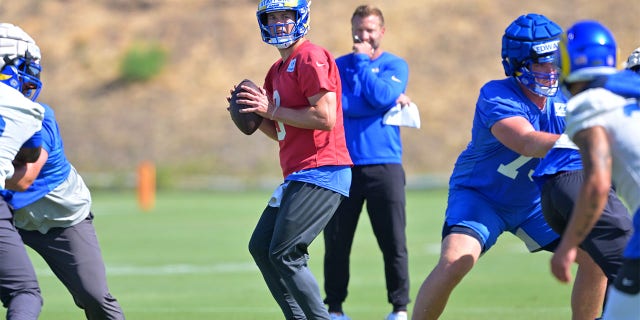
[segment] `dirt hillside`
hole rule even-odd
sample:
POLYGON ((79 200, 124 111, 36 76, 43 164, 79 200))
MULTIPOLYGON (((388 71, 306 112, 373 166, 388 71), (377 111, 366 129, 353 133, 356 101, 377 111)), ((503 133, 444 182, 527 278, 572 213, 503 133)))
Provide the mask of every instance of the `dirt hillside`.
MULTIPOLYGON (((257 1, 241 0, 26 0, 16 1, 0 0, 0 15, 3 21, 18 24, 36 39, 43 53, 43 78, 45 85, 40 100, 51 105, 56 111, 65 141, 68 156, 80 171, 95 177, 98 172, 128 180, 140 160, 153 160, 160 170, 160 180, 167 185, 205 185, 213 183, 213 177, 232 177, 222 183, 228 184, 280 177, 276 145, 262 135, 244 136, 233 125, 226 111, 225 96, 232 85, 245 77, 261 83, 268 67, 278 56, 276 50, 260 41, 255 14, 257 1), (158 44, 168 52, 167 64, 159 75, 148 82, 129 84, 120 80, 120 65, 127 49, 140 44, 158 44)), ((413 1, 380 0, 373 2, 383 9, 388 30, 383 45, 386 50, 406 58, 410 66, 410 81, 408 93, 420 108, 423 128, 403 130, 406 169, 410 178, 428 175, 448 175, 458 154, 468 142, 475 101, 479 87, 486 81, 504 76, 500 61, 500 40, 505 27, 517 16, 530 12, 542 13, 565 27, 580 19, 597 19, 609 26, 616 35, 623 59, 640 44, 640 1, 616 0, 603 1, 551 0, 525 1, 435 0, 413 1)), ((337 56, 350 51, 349 18, 354 8, 363 2, 350 0, 314 0, 311 7, 311 30, 308 37, 314 42, 324 46, 337 56)))

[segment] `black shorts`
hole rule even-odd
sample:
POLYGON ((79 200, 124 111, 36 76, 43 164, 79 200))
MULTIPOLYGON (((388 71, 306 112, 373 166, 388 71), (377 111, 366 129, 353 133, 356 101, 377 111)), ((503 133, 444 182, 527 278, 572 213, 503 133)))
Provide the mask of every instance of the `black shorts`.
POLYGON ((640 293, 640 259, 625 259, 624 263, 620 270, 617 278, 614 284, 617 289, 627 294, 635 295, 640 293))
MULTIPOLYGON (((613 189, 609 192, 608 201, 600 218, 590 233, 579 247, 586 251, 601 268, 610 281, 615 278, 622 263, 622 255, 632 231, 632 223, 631 216, 624 205, 616 195, 613 189)), ((553 176, 542 186, 541 201, 542 211, 547 222, 556 233, 562 234, 567 225, 583 182, 583 171, 564 171, 553 176)))

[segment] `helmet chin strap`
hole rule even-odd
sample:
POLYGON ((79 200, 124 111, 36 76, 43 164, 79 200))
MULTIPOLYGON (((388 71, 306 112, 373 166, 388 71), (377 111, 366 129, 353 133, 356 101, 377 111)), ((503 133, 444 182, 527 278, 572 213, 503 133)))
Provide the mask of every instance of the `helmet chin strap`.
POLYGON ((535 81, 530 81, 526 78, 521 76, 517 76, 516 79, 525 86, 528 90, 537 95, 543 97, 552 97, 556 95, 558 91, 558 86, 546 86, 539 83, 535 81))

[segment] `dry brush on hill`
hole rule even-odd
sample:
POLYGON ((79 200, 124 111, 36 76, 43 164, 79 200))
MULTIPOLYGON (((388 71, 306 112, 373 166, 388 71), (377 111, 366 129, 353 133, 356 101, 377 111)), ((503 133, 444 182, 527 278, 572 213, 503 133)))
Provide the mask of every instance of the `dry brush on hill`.
MULTIPOLYGON (((227 112, 225 99, 232 85, 245 77, 261 83, 268 67, 278 58, 277 51, 260 41, 255 14, 257 1, 159 0, 30 0, 14 1, 0 0, 0 11, 4 21, 18 24, 34 37, 43 51, 43 78, 45 86, 40 99, 55 109, 61 125, 69 158, 84 172, 132 172, 139 161, 152 160, 172 178, 203 175, 233 176, 238 177, 279 177, 276 145, 260 135, 246 137, 234 127, 227 112), (125 82, 120 79, 119 67, 127 50, 137 44, 159 45, 168 53, 166 65, 156 77, 146 82, 125 82)), ((420 108, 424 128, 403 130, 407 173, 411 176, 435 173, 447 175, 456 157, 468 142, 475 101, 479 87, 486 81, 504 76, 500 61, 500 39, 505 27, 518 15, 533 12, 545 14, 565 27, 579 19, 598 19, 610 27, 617 37, 623 57, 640 44, 640 2, 623 0, 598 1, 510 1, 441 0, 407 1, 380 0, 373 3, 383 8, 387 24, 384 48, 406 58, 410 66, 410 81, 408 93, 420 108)), ((310 40, 326 47, 337 56, 350 51, 349 19, 353 9, 362 2, 350 0, 316 0, 312 3, 310 40)))

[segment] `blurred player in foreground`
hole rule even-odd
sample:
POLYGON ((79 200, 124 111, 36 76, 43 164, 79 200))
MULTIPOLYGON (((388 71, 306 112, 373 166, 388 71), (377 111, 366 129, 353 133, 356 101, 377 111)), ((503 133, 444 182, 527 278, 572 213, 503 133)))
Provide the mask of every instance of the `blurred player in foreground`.
POLYGON ((343 91, 342 97, 346 138, 351 158, 354 163, 352 170, 353 178, 349 197, 343 201, 324 231, 325 250, 324 265, 326 302, 333 320, 348 320, 341 307, 347 297, 349 277, 349 258, 358 221, 365 202, 372 228, 383 255, 388 302, 393 306, 386 320, 406 320, 409 297, 409 282, 408 255, 406 243, 405 174, 402 164, 402 144, 399 126, 386 124, 384 120, 386 112, 399 103, 398 99, 409 99, 404 94, 407 85, 409 72, 407 63, 401 58, 383 50, 381 45, 385 31, 384 17, 380 8, 363 5, 356 8, 351 18, 351 34, 354 38, 353 51, 336 59, 336 63, 340 71, 343 91))
MULTIPOLYGON (((578 149, 569 139, 566 135, 562 135, 553 147, 542 160, 532 177, 539 187, 541 192, 541 208, 546 221, 555 232, 559 234, 563 233, 573 211, 583 180, 584 173, 582 169, 582 163, 578 149)), ((613 283, 623 262, 623 252, 632 232, 632 222, 628 211, 612 187, 609 192, 608 198, 601 217, 590 234, 585 239, 580 246, 593 260, 596 265, 588 264, 588 267, 600 267, 602 274, 602 280, 597 287, 592 283, 587 283, 589 291, 600 294, 603 306, 608 284, 613 283)), ((566 104, 550 110, 557 122, 550 122, 549 132, 560 133, 565 131, 565 120, 566 104)), ((584 274, 585 265, 581 263, 579 275, 584 274)), ((589 272, 601 273, 596 269, 589 272)), ((578 279, 577 284, 585 283, 578 279)), ((581 300, 572 302, 582 304, 581 300)), ((579 288, 574 287, 574 291, 579 288)))
MULTIPOLYGON (((40 67, 36 60, 40 58, 40 52, 34 41, 19 27, 6 23, 0 23, 0 189, 4 189, 6 179, 14 175, 14 162, 19 166, 36 161, 39 155, 42 139, 39 134, 44 114, 43 107, 27 98, 22 93, 23 89, 28 89, 29 95, 38 93, 41 83, 37 77, 40 67), (28 148, 32 150, 29 157, 16 156, 28 148)), ((6 318, 16 320, 29 320, 38 318, 42 305, 42 298, 34 269, 19 234, 13 224, 13 216, 3 196, 0 200, 0 299, 7 310, 6 318)))
MULTIPOLYGON (((48 105, 40 104, 45 110, 41 133, 43 143, 39 158, 33 163, 18 165, 12 178, 6 181, 6 189, 1 192, 11 206, 14 216, 14 222, 24 242, 41 255, 54 273, 71 293, 76 304, 84 310, 87 319, 125 319, 120 306, 108 291, 105 268, 92 220, 90 192, 80 176, 66 158, 63 143, 53 110, 48 105)), ((23 93, 36 101, 42 84, 39 80, 38 92, 33 93, 34 89, 27 87, 23 87, 23 93)), ((39 66, 39 58, 31 61, 39 66)), ((41 68, 35 76, 39 79, 41 68)))
MULTIPOLYGON (((541 203, 542 211, 547 222, 552 229, 560 235, 564 232, 573 211, 579 192, 584 180, 581 157, 577 146, 571 142, 567 135, 563 134, 541 161, 532 177, 541 190, 541 203)), ((624 250, 632 232, 632 221, 627 209, 612 186, 609 192, 607 202, 603 209, 603 213, 591 232, 586 236, 580 246, 594 261, 600 268, 608 280, 602 283, 601 288, 592 288, 593 292, 601 292, 603 298, 606 292, 606 286, 614 282, 622 263, 624 250)), ((565 119, 566 111, 566 104, 559 104, 548 111, 556 121, 549 121, 549 125, 546 131, 559 134, 564 132, 566 127, 565 119)), ((584 269, 584 264, 579 267, 584 269)))
POLYGON ((254 112, 264 117, 259 129, 267 136, 278 142, 280 159, 284 182, 276 189, 261 216, 249 242, 249 250, 261 272, 272 295, 279 305, 286 319, 318 319, 329 320, 329 314, 322 300, 318 283, 308 267, 308 246, 322 231, 342 201, 348 194, 351 181, 351 161, 347 150, 344 133, 341 104, 341 87, 338 69, 332 56, 328 51, 308 41, 305 36, 309 28, 309 5, 306 0, 266 0, 260 2, 256 13, 263 41, 277 48, 281 56, 270 68, 265 78, 264 87, 258 90, 243 86, 246 91, 238 94, 238 103, 249 105, 243 112, 254 112))
MULTIPOLYGON (((550 121, 550 111, 565 103, 564 96, 556 94, 558 89, 558 72, 553 62, 562 30, 556 23, 539 14, 528 14, 519 17, 506 28, 502 40, 502 60, 507 78, 488 82, 481 88, 474 116, 471 141, 456 162, 450 181, 449 195, 442 235, 440 259, 423 283, 416 298, 412 316, 414 320, 439 319, 453 290, 472 269, 480 257, 492 247, 503 232, 507 231, 520 238, 531 253, 542 250, 553 251, 560 237, 547 224, 540 209, 540 194, 530 175, 547 152, 556 142, 560 135, 543 132, 550 121)), ((602 273, 588 256, 583 255, 586 269, 579 268, 579 273, 586 271, 586 277, 578 277, 583 283, 576 283, 572 297, 572 310, 574 319, 594 319, 598 316, 603 297, 602 290, 592 290, 593 283, 600 289, 605 280, 602 273)))
POLYGON ((610 287, 602 320, 640 320, 640 139, 640 76, 630 70, 620 71, 616 69, 617 46, 614 37, 606 27, 595 21, 587 20, 578 22, 568 29, 562 41, 558 64, 561 68, 561 79, 563 87, 571 96, 567 106, 567 134, 580 149, 585 176, 573 213, 560 243, 551 260, 551 270, 555 277, 564 283, 571 280, 570 267, 576 256, 577 249, 599 218, 606 203, 612 183, 633 214, 634 232, 624 252, 624 261, 614 284, 610 287))

